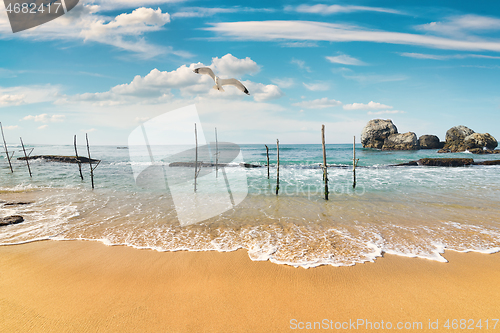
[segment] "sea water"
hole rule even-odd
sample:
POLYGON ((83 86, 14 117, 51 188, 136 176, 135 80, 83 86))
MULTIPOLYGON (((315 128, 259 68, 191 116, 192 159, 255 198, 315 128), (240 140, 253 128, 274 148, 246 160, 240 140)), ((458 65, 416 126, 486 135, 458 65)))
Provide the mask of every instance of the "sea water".
MULTIPOLYGON (((270 145, 270 179, 267 178, 265 145, 240 145, 244 162, 262 167, 248 169, 235 164, 223 169, 228 173, 246 172, 248 194, 242 202, 217 216, 186 226, 180 225, 170 190, 138 186, 134 178, 133 164, 147 162, 131 161, 128 149, 119 149, 115 146, 92 146, 92 158, 103 160, 95 171, 95 190, 91 189, 88 164, 83 166, 84 180, 79 179, 78 165, 37 160, 30 161, 33 177, 29 177, 25 161, 13 160, 14 174, 10 170, 5 155, 0 158, 0 204, 0 216, 21 215, 26 219, 22 224, 0 227, 0 245, 9 245, 40 240, 94 240, 110 245, 121 245, 165 251, 232 251, 245 248, 252 260, 269 260, 275 263, 307 268, 322 265, 344 266, 373 260, 384 253, 446 261, 441 255, 445 249, 457 251, 475 251, 490 253, 500 251, 500 166, 434 167, 410 166, 396 167, 392 165, 428 157, 451 157, 472 158, 476 161, 498 159, 498 155, 437 154, 436 150, 402 151, 381 151, 357 147, 356 152, 359 163, 356 170, 357 186, 353 189, 352 145, 327 145, 329 192, 329 201, 324 200, 321 145, 284 145, 280 146, 280 193, 276 196, 276 146, 270 145), (27 200, 32 204, 8 206, 4 203, 27 200)), ((37 146, 33 155, 74 155, 74 146, 37 146)), ((19 150, 15 145, 9 150, 19 150)))

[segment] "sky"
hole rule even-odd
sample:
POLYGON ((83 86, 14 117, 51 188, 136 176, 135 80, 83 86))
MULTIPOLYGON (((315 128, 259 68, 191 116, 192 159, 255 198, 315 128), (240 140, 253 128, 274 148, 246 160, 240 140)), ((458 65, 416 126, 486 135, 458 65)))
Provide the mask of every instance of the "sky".
POLYGON ((27 144, 72 144, 74 134, 83 137, 87 132, 93 144, 126 145, 130 133, 144 122, 181 107, 196 104, 205 134, 217 127, 220 140, 238 143, 273 143, 278 138, 282 144, 321 143, 321 124, 326 126, 327 143, 350 143, 355 134, 358 142, 363 127, 373 118, 392 119, 400 133, 436 134, 444 141, 446 130, 457 125, 464 125, 480 133, 489 133, 500 139, 500 3, 493 1, 292 1, 80 0, 77 6, 66 14, 50 22, 28 30, 12 33, 3 2, 0 3, 0 118, 8 142, 16 143, 20 136, 27 144), (237 78, 249 89, 250 97, 231 86, 220 92, 212 89, 214 83, 210 76, 195 74, 192 69, 209 65, 220 78, 237 78))

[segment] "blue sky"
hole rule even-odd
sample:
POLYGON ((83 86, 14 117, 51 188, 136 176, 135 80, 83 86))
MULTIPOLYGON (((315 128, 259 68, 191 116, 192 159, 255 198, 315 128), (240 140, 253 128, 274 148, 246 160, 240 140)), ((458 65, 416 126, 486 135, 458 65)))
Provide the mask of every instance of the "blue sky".
POLYGON ((393 119, 400 132, 414 131, 417 135, 436 134, 443 140, 447 129, 456 125, 465 125, 480 133, 488 132, 500 140, 500 4, 493 2, 449 1, 322 1, 314 2, 141 0, 95 1, 83 0, 66 15, 38 27, 12 34, 4 7, 0 5, 0 118, 9 142, 16 142, 21 135, 26 143, 71 144, 73 135, 88 132, 95 144, 126 145, 129 133, 144 121, 186 105, 196 104, 206 133, 216 126, 221 140, 239 143, 267 143, 279 138, 281 143, 320 143, 321 124, 326 124, 328 143, 346 143, 359 136, 365 124, 373 118, 393 119), (222 78, 236 77, 250 89, 250 97, 230 86, 223 92, 214 91, 211 78, 193 73, 192 68, 209 65, 222 78))

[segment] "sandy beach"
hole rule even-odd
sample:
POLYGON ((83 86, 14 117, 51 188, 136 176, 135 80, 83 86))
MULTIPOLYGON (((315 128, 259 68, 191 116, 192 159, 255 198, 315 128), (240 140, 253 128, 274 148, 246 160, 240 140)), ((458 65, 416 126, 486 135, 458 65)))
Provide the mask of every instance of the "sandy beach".
POLYGON ((346 267, 325 266, 309 269, 297 268, 265 262, 252 262, 243 250, 228 253, 208 252, 159 252, 119 246, 110 247, 97 242, 69 241, 44 241, 20 245, 0 247, 0 332, 270 332, 307 331, 308 325, 322 325, 321 330, 334 330, 355 322, 359 331, 367 331, 383 324, 386 329, 389 321, 393 329, 421 322, 408 331, 429 331, 429 322, 438 322, 440 332, 448 319, 458 319, 458 329, 449 331, 460 331, 460 319, 468 320, 467 325, 476 324, 481 318, 484 331, 485 320, 489 319, 490 328, 499 316, 500 298, 500 254, 488 254, 445 252, 448 263, 386 255, 375 262, 346 267))

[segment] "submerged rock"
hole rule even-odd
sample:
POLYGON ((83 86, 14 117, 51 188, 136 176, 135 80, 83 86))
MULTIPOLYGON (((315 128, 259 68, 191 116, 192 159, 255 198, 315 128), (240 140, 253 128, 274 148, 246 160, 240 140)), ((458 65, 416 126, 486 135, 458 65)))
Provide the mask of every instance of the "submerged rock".
POLYGON ((417 161, 418 166, 419 165, 428 166, 439 166, 456 167, 463 166, 472 165, 474 162, 472 158, 425 158, 417 161))
POLYGON ((385 150, 415 150, 419 149, 417 137, 415 133, 411 132, 405 133, 398 133, 389 135, 384 141, 382 149, 385 150))
MULTIPOLYGON (((70 163, 89 163, 89 158, 80 156, 79 156, 77 160, 76 156, 68 156, 48 155, 37 155, 35 156, 31 156, 27 158, 30 160, 43 159, 49 161, 55 162, 70 163)), ((92 159, 91 160, 92 163, 96 164, 101 160, 92 159)), ((18 160, 26 160, 26 157, 19 157, 18 160)))
POLYGON ((361 142, 364 148, 373 148, 382 149, 384 144, 384 140, 392 134, 399 133, 396 127, 391 120, 374 119, 370 120, 364 128, 361 135, 361 142))
POLYGON ((419 137, 419 143, 420 149, 439 149, 444 147, 444 143, 440 142, 440 138, 435 135, 423 135, 419 137))
POLYGON ((396 165, 394 166, 435 166, 454 167, 465 166, 474 164, 473 158, 425 158, 415 161, 413 161, 396 165))
POLYGON ((500 160, 488 160, 490 161, 475 162, 474 165, 500 165, 500 160))
POLYGON ((5 206, 11 206, 26 205, 31 204, 34 202, 8 202, 3 205, 5 206))
POLYGON ((0 218, 0 226, 4 226, 9 225, 16 224, 20 223, 24 221, 24 218, 21 216, 17 215, 13 215, 4 218, 0 218))

